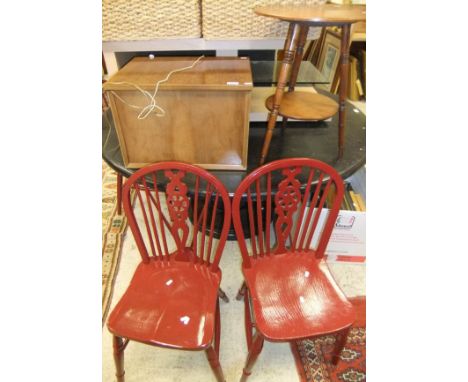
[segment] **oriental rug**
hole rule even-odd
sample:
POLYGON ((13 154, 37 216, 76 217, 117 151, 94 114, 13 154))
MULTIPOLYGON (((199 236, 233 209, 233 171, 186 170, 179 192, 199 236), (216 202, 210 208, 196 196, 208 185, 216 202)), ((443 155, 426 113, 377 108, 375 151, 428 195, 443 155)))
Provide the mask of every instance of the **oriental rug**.
POLYGON ((102 162, 102 325, 104 325, 107 316, 112 295, 113 287, 118 270, 120 259, 123 240, 127 226, 127 220, 124 214, 117 215, 117 174, 104 162, 102 162))
POLYGON ((332 335, 326 336, 313 340, 302 340, 291 343, 291 348, 295 359, 301 382, 362 382, 366 380, 366 350, 365 297, 349 298, 355 307, 357 312, 357 319, 350 331, 347 342, 341 354, 340 360, 336 367, 331 364, 331 356, 336 338, 332 335))

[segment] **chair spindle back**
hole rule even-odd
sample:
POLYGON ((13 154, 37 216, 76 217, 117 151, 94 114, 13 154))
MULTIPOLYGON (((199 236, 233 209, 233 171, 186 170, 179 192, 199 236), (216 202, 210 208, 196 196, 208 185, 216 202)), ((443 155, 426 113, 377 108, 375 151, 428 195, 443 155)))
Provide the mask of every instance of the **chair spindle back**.
POLYGON ((336 170, 321 161, 307 158, 281 159, 267 164, 253 171, 242 181, 235 193, 232 206, 233 222, 245 266, 250 267, 250 256, 255 258, 288 252, 314 252, 317 258, 322 258, 335 223, 344 194, 343 180, 336 170), (242 216, 241 207, 247 210, 248 218, 242 216), (244 229, 242 221, 249 226, 244 229), (246 235, 251 240, 245 240, 246 235))
POLYGON ((125 183, 123 194, 124 209, 141 256, 144 262, 149 262, 151 257, 161 261, 189 261, 200 264, 206 264, 216 271, 226 241, 231 219, 231 207, 228 194, 221 182, 205 170, 196 166, 179 162, 160 162, 143 168, 135 172, 125 183), (135 193, 135 207, 131 202, 131 190, 135 193))

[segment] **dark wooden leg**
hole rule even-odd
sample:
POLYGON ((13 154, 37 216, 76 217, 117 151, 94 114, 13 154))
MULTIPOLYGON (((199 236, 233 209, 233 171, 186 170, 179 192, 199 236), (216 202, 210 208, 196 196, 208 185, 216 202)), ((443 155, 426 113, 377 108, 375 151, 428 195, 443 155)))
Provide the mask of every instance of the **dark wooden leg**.
POLYGON ((218 382, 225 382, 225 378, 220 364, 219 361, 219 357, 218 352, 213 348, 215 347, 211 346, 205 350, 206 355, 208 359, 210 365, 213 371, 218 382))
MULTIPOLYGON (((306 41, 309 28, 308 24, 304 24, 300 26, 300 30, 299 39, 292 67, 289 81, 288 92, 294 91, 297 80, 298 74, 302 60, 304 47, 306 41)), ((288 119, 287 117, 283 117, 282 124, 282 128, 283 130, 286 126, 288 119)))
POLYGON ((252 345, 249 349, 249 353, 246 362, 246 364, 243 370, 243 374, 239 382, 245 382, 250 374, 253 367, 262 349, 264 341, 263 337, 258 331, 254 337, 252 345))
POLYGON ((246 288, 247 287, 245 281, 244 281, 241 287, 238 292, 237 297, 236 295, 236 300, 241 301, 244 296, 246 288))
POLYGON ((340 53, 340 74, 339 97, 339 123, 338 121, 339 128, 338 151, 338 158, 342 158, 344 151, 344 146, 346 110, 346 101, 348 89, 349 60, 349 50, 350 28, 350 24, 344 24, 342 27, 342 31, 340 53))
POLYGON ((276 122, 280 105, 284 91, 285 86, 288 79, 299 37, 299 33, 300 25, 296 23, 290 23, 287 37, 284 48, 284 55, 278 79, 278 82, 273 102, 273 108, 269 115, 268 123, 260 158, 260 165, 264 164, 266 156, 267 156, 273 132, 276 122))
POLYGON ((332 364, 336 366, 339 361, 341 352, 343 349, 347 341, 348 333, 349 335, 350 328, 347 328, 338 333, 337 338, 333 352, 332 360, 332 364))
POLYGON ((121 174, 119 173, 117 173, 117 214, 120 215, 121 215, 122 203, 122 187, 123 179, 121 174))
POLYGON ((220 288, 219 288, 218 292, 218 296, 226 303, 230 302, 229 301, 229 299, 225 292, 220 288))
POLYGON ((125 382, 125 380, 124 373, 125 375, 124 366, 124 352, 125 346, 124 342, 122 338, 117 336, 113 336, 113 346, 114 362, 115 362, 117 382, 125 382))

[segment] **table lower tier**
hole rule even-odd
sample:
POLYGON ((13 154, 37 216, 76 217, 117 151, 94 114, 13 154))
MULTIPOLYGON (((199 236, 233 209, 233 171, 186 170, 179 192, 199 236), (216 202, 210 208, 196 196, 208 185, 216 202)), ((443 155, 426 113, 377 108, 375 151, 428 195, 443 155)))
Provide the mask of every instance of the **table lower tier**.
MULTIPOLYGON (((330 118, 338 112, 338 103, 329 97, 322 94, 299 91, 284 92, 279 110, 279 115, 289 118, 300 120, 324 120, 330 118)), ((266 107, 270 112, 273 108, 274 94, 266 99, 266 107)))

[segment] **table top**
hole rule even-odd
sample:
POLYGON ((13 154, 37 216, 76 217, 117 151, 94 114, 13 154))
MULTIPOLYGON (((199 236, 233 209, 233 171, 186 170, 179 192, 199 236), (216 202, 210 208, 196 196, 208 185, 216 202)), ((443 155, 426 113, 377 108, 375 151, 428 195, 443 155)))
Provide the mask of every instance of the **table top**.
MULTIPOLYGON (((282 130, 280 120, 274 130, 269 152, 265 162, 283 158, 302 157, 316 158, 323 161, 334 167, 345 180, 365 164, 366 152, 366 116, 347 101, 346 103, 346 114, 345 147, 344 154, 341 159, 337 159, 338 123, 338 115, 333 116, 330 122, 289 122, 286 128, 282 130)), ((245 176, 257 167, 266 129, 266 122, 250 122, 247 171, 210 170, 226 187, 231 197, 240 183, 245 176)), ((112 168, 127 178, 136 171, 126 167, 123 162, 110 108, 103 114, 102 125, 102 157, 112 168)), ((337 96, 320 90, 318 91, 336 100, 337 96)))
POLYGON ((254 11, 258 14, 264 16, 271 17, 287 21, 305 22, 318 25, 333 25, 348 24, 366 20, 366 5, 349 5, 325 4, 323 5, 287 5, 255 7, 254 11))

